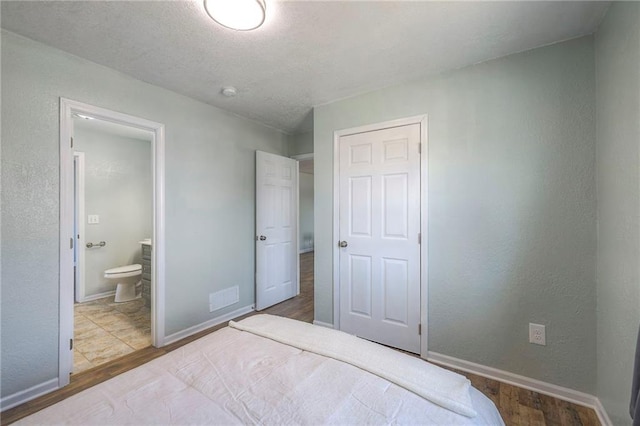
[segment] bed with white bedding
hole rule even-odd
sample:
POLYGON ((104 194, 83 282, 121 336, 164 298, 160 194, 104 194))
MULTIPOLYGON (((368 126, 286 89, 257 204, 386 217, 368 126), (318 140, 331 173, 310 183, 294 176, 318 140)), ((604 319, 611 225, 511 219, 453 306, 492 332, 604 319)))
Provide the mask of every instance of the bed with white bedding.
POLYGON ((466 378, 416 358, 344 333, 288 319, 266 315, 256 315, 217 331, 139 367, 93 387, 21 420, 18 424, 104 424, 180 424, 384 424, 503 425, 502 419, 491 401, 471 386, 466 378))

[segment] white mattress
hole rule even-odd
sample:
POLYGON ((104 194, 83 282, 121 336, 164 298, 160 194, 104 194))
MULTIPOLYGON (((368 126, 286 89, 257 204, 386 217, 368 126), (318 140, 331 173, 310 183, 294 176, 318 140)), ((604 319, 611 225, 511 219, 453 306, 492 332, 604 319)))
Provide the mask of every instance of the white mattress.
POLYGON ((246 332, 227 327, 128 372, 93 387, 21 420, 17 424, 109 424, 312 424, 383 424, 394 423, 458 425, 504 425, 492 401, 471 387, 471 400, 478 416, 469 418, 434 404, 407 390, 375 375, 349 364, 306 351, 246 332))

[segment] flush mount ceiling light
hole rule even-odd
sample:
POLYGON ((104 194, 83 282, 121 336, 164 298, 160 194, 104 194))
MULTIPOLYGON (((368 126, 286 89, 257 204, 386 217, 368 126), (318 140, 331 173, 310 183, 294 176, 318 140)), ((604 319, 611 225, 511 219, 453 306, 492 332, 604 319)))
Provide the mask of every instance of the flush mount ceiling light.
POLYGON ((246 31, 255 29, 259 27, 263 24, 265 19, 266 5, 264 0, 204 0, 204 6, 207 13, 212 19, 221 25, 234 30, 246 31))

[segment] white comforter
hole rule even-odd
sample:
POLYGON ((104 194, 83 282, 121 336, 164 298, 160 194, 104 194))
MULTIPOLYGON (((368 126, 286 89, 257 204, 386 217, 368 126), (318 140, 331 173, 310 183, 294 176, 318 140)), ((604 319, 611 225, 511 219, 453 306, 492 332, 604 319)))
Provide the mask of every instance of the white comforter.
POLYGON ((491 401, 475 389, 470 388, 470 401, 478 415, 470 418, 437 405, 408 390, 350 364, 300 349, 257 335, 231 328, 224 328, 137 368, 93 387, 24 419, 19 424, 234 424, 387 424, 392 423, 458 425, 482 424, 503 425, 502 420, 491 401))

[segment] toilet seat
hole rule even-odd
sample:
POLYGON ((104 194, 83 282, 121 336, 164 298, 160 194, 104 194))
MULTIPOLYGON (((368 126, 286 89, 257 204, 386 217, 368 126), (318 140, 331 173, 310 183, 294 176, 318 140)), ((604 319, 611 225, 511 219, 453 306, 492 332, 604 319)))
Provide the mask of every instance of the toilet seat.
POLYGON ((131 264, 133 265, 128 265, 109 269, 104 272, 104 277, 113 279, 131 277, 141 275, 142 271, 142 266, 139 264, 131 264))

